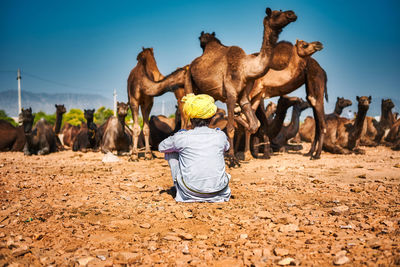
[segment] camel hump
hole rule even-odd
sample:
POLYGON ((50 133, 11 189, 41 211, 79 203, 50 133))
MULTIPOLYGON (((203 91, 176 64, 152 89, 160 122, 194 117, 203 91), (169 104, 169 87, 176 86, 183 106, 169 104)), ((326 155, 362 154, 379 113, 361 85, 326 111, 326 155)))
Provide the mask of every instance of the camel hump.
POLYGON ((293 44, 289 42, 285 41, 281 41, 274 47, 272 59, 270 65, 272 69, 277 70, 281 70, 285 69, 288 65, 291 58, 293 54, 293 44))

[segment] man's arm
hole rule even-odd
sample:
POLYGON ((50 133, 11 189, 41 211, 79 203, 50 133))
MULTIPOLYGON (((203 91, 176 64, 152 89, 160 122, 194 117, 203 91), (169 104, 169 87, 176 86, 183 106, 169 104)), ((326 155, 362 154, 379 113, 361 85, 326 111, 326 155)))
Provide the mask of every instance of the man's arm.
POLYGON ((159 144, 158 149, 160 152, 164 153, 179 152, 178 148, 176 148, 175 143, 175 135, 174 135, 165 139, 159 144))

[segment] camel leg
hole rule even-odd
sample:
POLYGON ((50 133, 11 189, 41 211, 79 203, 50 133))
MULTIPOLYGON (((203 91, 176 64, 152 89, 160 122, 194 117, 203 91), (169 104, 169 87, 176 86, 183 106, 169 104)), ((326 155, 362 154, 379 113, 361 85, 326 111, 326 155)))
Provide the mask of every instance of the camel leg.
POLYGON ((240 166, 239 162, 236 158, 234 152, 234 137, 235 133, 234 122, 234 110, 236 102, 236 98, 232 96, 228 96, 226 103, 227 104, 228 114, 228 120, 226 128, 227 129, 227 133, 230 145, 227 156, 228 156, 229 163, 229 167, 233 167, 240 166))
POLYGON ((187 125, 187 119, 183 111, 183 104, 181 101, 183 97, 185 94, 185 92, 183 88, 180 88, 176 90, 175 89, 174 93, 177 100, 177 103, 181 118, 181 129, 186 129, 187 125))
POLYGON ((138 161, 138 140, 140 133, 141 129, 140 129, 138 113, 139 115, 139 104, 137 100, 132 97, 129 97, 129 104, 131 109, 133 120, 132 137, 132 141, 133 145, 131 151, 131 155, 129 161, 138 161))
POLYGON ((323 99, 323 95, 317 99, 311 94, 309 94, 307 98, 307 99, 309 103, 312 107, 315 120, 315 134, 313 142, 309 152, 305 155, 310 156, 311 156, 311 159, 319 159, 322 150, 322 146, 324 142, 324 139, 326 131, 326 124, 325 119, 323 99))
POLYGON ((251 134, 246 128, 245 133, 245 141, 244 156, 244 160, 247 161, 254 159, 252 153, 251 154, 250 143, 251 134))
POLYGON ((149 121, 149 117, 153 104, 153 97, 150 97, 146 96, 145 103, 145 104, 141 106, 141 108, 143 119, 143 132, 145 139, 145 159, 148 160, 154 159, 153 158, 151 151, 149 140, 150 134, 149 121))

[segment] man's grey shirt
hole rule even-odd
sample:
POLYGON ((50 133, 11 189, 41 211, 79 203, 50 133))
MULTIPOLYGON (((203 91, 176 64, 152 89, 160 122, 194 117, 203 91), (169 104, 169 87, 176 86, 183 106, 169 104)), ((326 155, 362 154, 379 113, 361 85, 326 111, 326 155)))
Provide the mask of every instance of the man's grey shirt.
POLYGON ((228 184, 231 176, 225 172, 224 152, 229 149, 229 143, 226 134, 218 129, 213 129, 205 126, 186 131, 182 130, 162 141, 159 145, 159 151, 165 153, 171 153, 175 152, 179 153, 179 162, 181 173, 181 177, 177 177, 178 183, 183 183, 178 179, 183 179, 184 184, 189 188, 200 193, 212 193, 217 192, 225 188, 228 184))

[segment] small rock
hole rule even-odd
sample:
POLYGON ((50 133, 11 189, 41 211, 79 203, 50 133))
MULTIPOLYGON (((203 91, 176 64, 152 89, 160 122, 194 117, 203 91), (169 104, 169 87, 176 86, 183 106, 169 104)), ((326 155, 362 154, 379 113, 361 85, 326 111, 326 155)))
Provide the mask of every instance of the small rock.
POLYGON ((193 236, 191 234, 187 233, 179 233, 178 236, 184 240, 192 240, 193 238, 193 236))
POLYGON ((169 241, 181 241, 181 238, 177 236, 172 235, 168 235, 166 236, 162 239, 169 241))
POLYGON ((203 240, 207 240, 208 238, 208 236, 206 235, 197 235, 196 238, 203 240))
POLYGON ((333 262, 334 265, 342 265, 347 263, 351 260, 349 258, 344 255, 341 255, 337 257, 336 256, 333 262))
POLYGON ((384 220, 383 222, 382 220, 382 224, 383 224, 389 227, 393 227, 394 223, 393 222, 388 220, 384 220))
POLYGON ((285 233, 286 232, 291 232, 298 231, 299 229, 297 225, 295 224, 290 224, 286 225, 283 225, 279 227, 278 231, 281 232, 285 233))
POLYGON ((145 224, 141 224, 140 227, 146 229, 150 229, 151 227, 152 226, 148 223, 143 223, 145 224))
POLYGON ((345 212, 349 210, 349 207, 345 205, 343 205, 333 208, 331 213, 334 215, 337 215, 345 212))
POLYGON ((315 179, 311 181, 311 183, 316 184, 322 184, 326 182, 316 179, 315 179))
POLYGON ((363 191, 363 189, 359 187, 353 187, 355 188, 351 188, 350 191, 353 192, 358 193, 363 191))
POLYGON ((79 265, 85 266, 91 261, 95 259, 94 257, 89 256, 87 257, 81 258, 76 261, 80 264, 79 265))
POLYGON ((288 257, 286 258, 285 258, 278 262, 278 265, 283 265, 281 266, 288 265, 295 265, 295 259, 288 257))
POLYGON ((4 232, 1 232, 0 234, 0 238, 4 238, 6 236, 4 232))
POLYGON ((343 229, 352 229, 352 225, 341 225, 340 228, 343 229))
POLYGON ((248 238, 248 234, 240 234, 240 239, 247 239, 248 238))
POLYGON ((357 176, 355 177, 357 178, 366 179, 366 174, 361 174, 357 176))
POLYGON ((398 163, 393 166, 396 168, 400 168, 400 163, 398 163))
POLYGON ((31 251, 29 249, 26 245, 23 246, 13 251, 12 254, 15 258, 16 257, 22 256, 31 251))
POLYGON ((274 254, 277 256, 285 256, 289 254, 289 250, 282 248, 275 248, 274 250, 274 254))
POLYGON ((107 260, 105 259, 107 258, 103 255, 97 255, 97 259, 98 258, 103 261, 107 260))
POLYGON ((110 152, 109 152, 105 155, 104 156, 102 160, 103 163, 108 163, 119 162, 120 160, 119 158, 110 152))
POLYGON ((257 218, 258 217, 261 219, 271 219, 273 216, 267 211, 261 211, 257 214, 257 218))
POLYGON ((185 218, 193 218, 193 214, 191 212, 185 211, 184 210, 183 214, 185 218))

